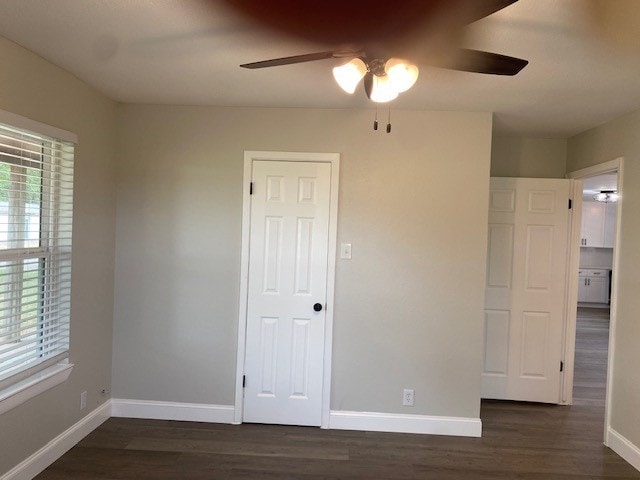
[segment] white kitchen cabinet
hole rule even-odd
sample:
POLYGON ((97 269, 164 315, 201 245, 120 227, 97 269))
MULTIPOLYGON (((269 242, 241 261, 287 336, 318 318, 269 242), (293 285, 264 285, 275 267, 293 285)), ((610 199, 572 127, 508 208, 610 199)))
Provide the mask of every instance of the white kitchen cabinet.
POLYGON ((606 248, 612 248, 615 246, 616 232, 617 208, 618 203, 614 202, 610 202, 605 204, 605 212, 604 235, 604 242, 603 246, 606 248))
POLYGON ((594 303, 607 304, 609 301, 609 271, 605 269, 580 269, 579 274, 578 301, 584 303, 594 303))
POLYGON ((581 238, 581 246, 592 247, 603 247, 604 243, 605 206, 603 202, 585 201, 583 204, 581 238))
POLYGON ((594 201, 583 201, 581 233, 581 241, 580 246, 585 247, 598 247, 613 248, 615 241, 615 236, 617 212, 617 204, 614 202, 607 203, 594 201))
POLYGON ((578 293, 578 302, 583 303, 588 302, 589 294, 587 278, 583 276, 579 276, 578 293))
POLYGON ((609 283, 608 278, 599 277, 588 277, 588 293, 587 297, 589 302, 607 304, 609 300, 609 283))

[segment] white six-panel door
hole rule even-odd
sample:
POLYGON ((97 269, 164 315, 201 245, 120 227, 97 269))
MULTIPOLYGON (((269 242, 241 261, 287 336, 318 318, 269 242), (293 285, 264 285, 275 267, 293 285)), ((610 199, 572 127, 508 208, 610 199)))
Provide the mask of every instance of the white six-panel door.
POLYGON ((568 207, 571 180, 514 178, 491 178, 489 217, 487 279, 485 301, 485 347, 482 380, 482 398, 555 403, 560 403, 561 370, 569 240, 570 211, 568 207))
POLYGON ((331 174, 331 164, 318 162, 252 161, 252 183, 247 316, 245 365, 244 422, 270 423, 319 426, 321 424, 325 327, 331 174), (313 310, 316 303, 323 308, 319 311, 313 310))

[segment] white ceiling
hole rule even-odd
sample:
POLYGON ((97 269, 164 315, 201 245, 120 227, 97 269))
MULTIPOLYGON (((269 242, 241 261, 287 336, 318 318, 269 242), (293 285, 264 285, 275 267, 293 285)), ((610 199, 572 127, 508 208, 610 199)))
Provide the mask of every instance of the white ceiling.
MULTIPOLYGON (((375 108, 360 89, 352 96, 342 93, 331 77, 332 60, 257 70, 248 70, 237 67, 241 63, 324 50, 323 46, 307 44, 258 31, 208 0, 3 0, 0 6, 0 34, 29 49, 71 72, 115 100, 122 102, 195 105, 345 108, 375 108)), ((491 76, 446 70, 422 65, 418 83, 392 104, 392 108, 439 110, 495 111, 495 128, 498 133, 545 137, 568 137, 640 107, 640 53, 624 54, 597 38, 586 20, 585 9, 589 0, 521 0, 515 4, 468 27, 464 46, 528 59, 531 63, 516 77, 491 76)))

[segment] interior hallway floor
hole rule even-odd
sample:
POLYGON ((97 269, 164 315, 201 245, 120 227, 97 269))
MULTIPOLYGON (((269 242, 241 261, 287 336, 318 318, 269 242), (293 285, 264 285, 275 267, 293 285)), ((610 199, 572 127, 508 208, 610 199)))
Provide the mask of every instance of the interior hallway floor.
POLYGON ((605 403, 607 370, 610 312, 608 308, 598 308, 578 307, 576 333, 576 346, 574 376, 574 405, 590 405, 604 407, 605 403))
POLYGON ((220 424, 111 418, 36 478, 40 480, 117 479, 395 479, 481 480, 522 479, 534 480, 640 479, 640 473, 602 444, 604 416, 604 380, 606 376, 606 339, 608 335, 608 313, 580 308, 577 334, 575 382, 575 405, 568 407, 497 401, 482 401, 483 438, 475 438, 346 431, 299 427, 243 424, 238 426, 220 424))

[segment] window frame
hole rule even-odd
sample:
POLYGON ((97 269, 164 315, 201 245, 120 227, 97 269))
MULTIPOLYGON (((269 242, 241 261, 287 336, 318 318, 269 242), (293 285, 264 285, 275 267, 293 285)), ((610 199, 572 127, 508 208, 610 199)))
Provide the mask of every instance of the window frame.
MULTIPOLYGON (((3 378, 0 377, 0 414, 17 406, 31 398, 63 382, 68 378, 74 365, 69 361, 70 347, 60 353, 3 378)), ((7 111, 0 110, 0 123, 4 124, 13 128, 52 138, 50 148, 57 140, 72 143, 77 147, 78 139, 74 133, 35 121, 7 111)), ((38 247, 29 246, 22 248, 5 249, 2 253, 2 261, 38 259, 38 262, 47 262, 51 257, 51 244, 43 245, 40 241, 38 247)), ((48 222, 44 222, 42 213, 46 205, 47 212, 55 202, 51 202, 52 187, 43 182, 40 194, 39 217, 41 238, 49 238, 49 232, 43 237, 42 232, 50 226, 48 222)), ((32 167, 37 167, 42 174, 46 171, 42 164, 35 162, 32 167)), ((27 164, 15 162, 15 166, 30 168, 27 164)), ((43 144, 43 157, 47 147, 43 144)), ((3 163, 12 164, 4 158, 3 163)), ((70 320, 66 327, 70 330, 70 320)), ((43 283, 43 290, 48 287, 43 283)), ((38 295, 45 296, 44 291, 38 295)), ((49 267, 39 266, 44 269, 49 267)))

